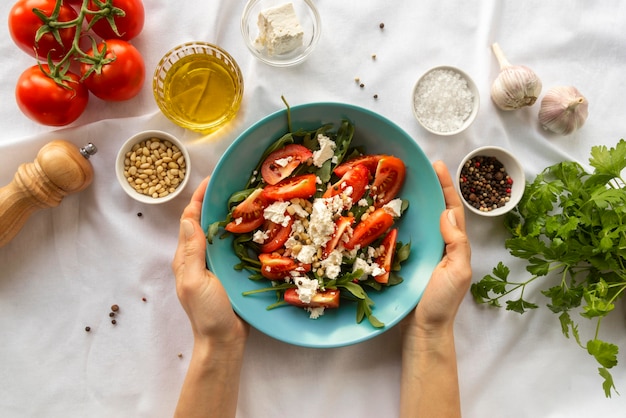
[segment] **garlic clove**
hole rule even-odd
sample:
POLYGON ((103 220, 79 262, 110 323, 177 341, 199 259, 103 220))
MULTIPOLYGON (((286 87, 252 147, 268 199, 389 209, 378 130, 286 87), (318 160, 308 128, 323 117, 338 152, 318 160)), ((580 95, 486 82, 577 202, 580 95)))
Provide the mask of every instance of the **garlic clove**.
POLYGON ((539 121, 543 128, 552 132, 563 135, 567 135, 582 127, 588 116, 588 101, 574 86, 558 86, 550 89, 542 99, 539 114, 539 121))
POLYGON ((542 86, 541 80, 533 70, 523 65, 512 65, 505 57, 498 43, 493 43, 492 48, 500 66, 500 71, 497 77, 494 81, 491 87, 491 98, 498 108, 508 111, 518 109, 527 106, 531 106, 535 103, 541 92, 542 86))

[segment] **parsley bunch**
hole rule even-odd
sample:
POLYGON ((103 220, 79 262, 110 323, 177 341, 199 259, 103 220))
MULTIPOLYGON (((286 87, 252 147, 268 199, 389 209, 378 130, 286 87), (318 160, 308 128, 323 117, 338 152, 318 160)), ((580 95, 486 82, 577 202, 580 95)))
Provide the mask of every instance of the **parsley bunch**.
POLYGON ((500 300, 507 297, 505 309, 521 313, 539 306, 523 297, 527 286, 546 284, 541 293, 549 299, 547 307, 558 316, 563 334, 568 338, 572 335, 579 346, 584 349, 597 360, 606 397, 610 397, 615 386, 609 369, 617 364, 618 346, 599 338, 601 322, 615 307, 616 302, 624 295, 626 287, 626 183, 620 174, 626 167, 626 142, 623 138, 615 147, 598 146, 592 147, 589 162, 594 172, 588 173, 579 163, 566 161, 548 167, 526 186, 524 196, 517 207, 505 217, 505 226, 512 236, 505 241, 505 246, 514 257, 527 260, 526 269, 531 276, 525 280, 509 278, 510 269, 501 262, 487 275, 471 286, 471 292, 476 302, 501 307, 500 300), (595 322, 595 334, 586 343, 582 342, 577 323, 573 318, 572 313, 595 322), (555 278, 557 282, 548 284, 548 277, 555 278))

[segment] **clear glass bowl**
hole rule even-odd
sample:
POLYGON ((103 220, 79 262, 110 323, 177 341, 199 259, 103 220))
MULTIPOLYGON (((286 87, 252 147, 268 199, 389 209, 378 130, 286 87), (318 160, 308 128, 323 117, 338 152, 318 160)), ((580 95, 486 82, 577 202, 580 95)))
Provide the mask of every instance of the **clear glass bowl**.
POLYGON ((204 133, 215 131, 234 118, 239 110, 243 95, 244 85, 242 73, 234 58, 223 49, 213 44, 202 42, 190 42, 178 46, 167 52, 157 65, 153 78, 153 93, 158 106, 165 116, 181 127, 204 133))
POLYGON ((293 5, 296 16, 302 28, 303 34, 302 45, 291 51, 283 54, 271 54, 263 44, 257 41, 259 34, 258 21, 260 13, 274 7, 286 4, 288 0, 249 0, 245 6, 241 20, 241 31, 246 45, 253 55, 263 62, 273 66, 282 67, 291 66, 302 62, 312 53, 316 46, 320 37, 321 31, 321 19, 318 11, 314 4, 311 0, 293 0, 289 3, 293 5))

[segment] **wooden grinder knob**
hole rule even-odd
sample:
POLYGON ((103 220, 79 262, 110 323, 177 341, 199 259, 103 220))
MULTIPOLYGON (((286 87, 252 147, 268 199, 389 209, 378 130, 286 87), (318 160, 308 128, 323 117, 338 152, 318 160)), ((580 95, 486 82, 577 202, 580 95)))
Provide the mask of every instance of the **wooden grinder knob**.
POLYGON ((91 144, 79 149, 72 143, 62 140, 56 140, 44 145, 38 153, 34 162, 20 165, 11 183, 0 189, 0 248, 8 243, 21 229, 31 214, 37 210, 57 206, 66 195, 83 190, 90 185, 93 179, 93 168, 87 158, 98 150, 91 144))

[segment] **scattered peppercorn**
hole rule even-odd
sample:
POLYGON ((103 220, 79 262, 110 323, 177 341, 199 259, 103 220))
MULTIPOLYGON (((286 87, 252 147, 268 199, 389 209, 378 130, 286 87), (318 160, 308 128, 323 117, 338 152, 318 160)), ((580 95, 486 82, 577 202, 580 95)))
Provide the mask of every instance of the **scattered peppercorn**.
POLYGON ((183 354, 182 353, 178 353, 178 357, 181 358, 183 357, 183 354))
POLYGON ((510 200, 512 180, 507 173, 505 168, 501 162, 495 157, 479 155, 469 159, 464 165, 461 170, 459 181, 461 193, 464 199, 472 206, 480 211, 487 212, 502 207, 510 200))
POLYGON ((376 60, 377 56, 376 54, 372 54, 372 59, 375 60, 376 60))
POLYGON ((145 302, 148 300, 144 297, 142 297, 142 301, 145 302))
POLYGON ((362 88, 364 88, 365 84, 364 86, 364 83, 361 83, 359 86, 362 88))
POLYGON ((385 27, 384 23, 380 23, 379 26, 380 29, 384 29, 384 25, 385 27))
POLYGON ((91 329, 88 325, 86 328, 85 326, 85 330, 86 332, 90 332, 91 329))
POLYGON ((142 212, 138 212, 137 215, 138 217, 142 217, 143 216, 142 212))
POLYGON ((378 99, 378 94, 374 94, 373 98, 376 99, 378 99))
POLYGON ((114 325, 117 323, 115 319, 114 319, 110 322, 114 325))
POLYGON ((115 315, 115 313, 114 312, 110 312, 109 315, 109 317, 114 317, 115 315))
POLYGON ((111 306, 111 310, 114 312, 120 311, 119 310, 119 306, 116 304, 115 304, 111 306))

